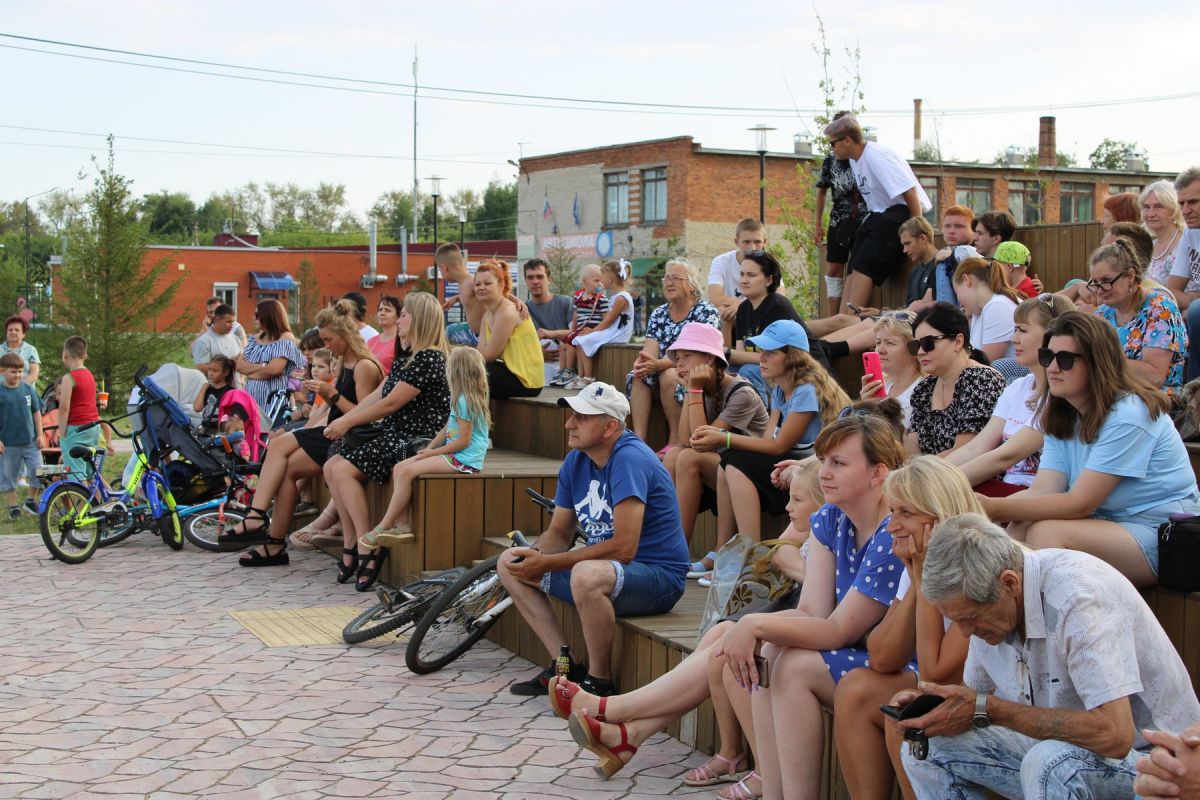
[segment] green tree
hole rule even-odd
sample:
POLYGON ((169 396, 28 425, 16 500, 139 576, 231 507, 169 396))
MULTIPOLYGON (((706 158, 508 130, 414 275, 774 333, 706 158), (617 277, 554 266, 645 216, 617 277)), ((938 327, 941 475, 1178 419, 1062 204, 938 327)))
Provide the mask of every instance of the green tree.
POLYGON ((1088 157, 1091 168, 1104 169, 1123 170, 1127 169, 1127 160, 1133 157, 1145 158, 1136 142, 1116 140, 1105 138, 1088 157))
POLYGON ((38 199, 37 208, 38 212, 46 221, 51 233, 55 235, 60 235, 66 231, 71 221, 83 211, 83 196, 71 190, 57 189, 38 199))
POLYGON ((575 264, 575 258, 571 251, 564 247, 554 247, 543 251, 541 256, 547 263, 549 267, 550 287, 554 294, 572 295, 576 289, 580 270, 575 264))
POLYGON ((344 184, 330 184, 322 182, 314 189, 305 191, 302 200, 303 219, 307 224, 320 231, 333 232, 340 217, 346 209, 345 188, 344 184))
POLYGON ((385 232, 390 237, 399 238, 400 227, 407 229, 412 226, 412 193, 401 190, 392 190, 381 195, 369 211, 367 215, 378 220, 381 232, 385 232))
POLYGON ((171 237, 178 239, 190 239, 197 218, 195 202, 185 193, 178 192, 170 193, 164 190, 158 194, 146 195, 141 204, 141 214, 147 225, 150 234, 156 238, 171 237))
POLYGON ((316 315, 320 307, 320 289, 314 265, 311 260, 305 258, 299 263, 297 277, 300 287, 298 293, 298 314, 300 322, 300 329, 305 330, 314 324, 316 315))
POLYGON ((129 388, 133 372, 142 364, 156 365, 178 350, 177 338, 163 333, 184 332, 192 312, 190 307, 173 319, 167 314, 184 277, 171 279, 167 272, 169 256, 148 267, 144 263, 149 231, 137 215, 137 204, 130 193, 130 181, 115 171, 112 139, 110 135, 106 165, 98 167, 92 190, 85 196, 85 214, 70 226, 71 244, 60 273, 62 291, 57 310, 58 321, 89 341, 89 366, 114 394, 129 388))
POLYGON ((484 240, 513 238, 515 232, 517 211, 517 186, 515 182, 506 183, 493 179, 483 193, 482 201, 474 215, 468 218, 473 228, 475 238, 484 240))

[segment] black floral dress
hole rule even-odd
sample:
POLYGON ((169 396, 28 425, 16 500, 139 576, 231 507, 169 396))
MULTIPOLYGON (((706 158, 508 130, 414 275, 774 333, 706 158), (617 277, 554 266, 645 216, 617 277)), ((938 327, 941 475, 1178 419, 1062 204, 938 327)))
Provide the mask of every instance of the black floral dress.
POLYGON ((937 377, 930 375, 918 382, 912 391, 910 429, 917 433, 920 452, 935 455, 953 447, 958 433, 978 434, 992 417, 997 403, 1006 386, 1004 378, 991 366, 970 366, 962 371, 956 383, 950 404, 945 409, 932 409, 932 399, 937 377))
POLYGON ((382 393, 385 397, 401 382, 418 389, 419 394, 384 420, 386 431, 374 439, 341 454, 374 482, 383 484, 390 481, 394 464, 410 457, 409 442, 416 438, 432 438, 446 425, 450 410, 450 393, 446 375, 446 356, 438 350, 426 349, 418 352, 410 359, 403 353, 397 357, 383 384, 382 393))

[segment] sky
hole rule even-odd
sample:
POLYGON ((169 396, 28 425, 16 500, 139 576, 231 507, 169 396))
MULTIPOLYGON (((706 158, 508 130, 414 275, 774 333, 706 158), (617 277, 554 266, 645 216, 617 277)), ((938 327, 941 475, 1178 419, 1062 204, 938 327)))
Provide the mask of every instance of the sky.
POLYGON ((384 192, 413 186, 413 47, 419 60, 417 174, 426 193, 433 175, 442 176, 443 195, 516 176, 510 158, 687 134, 709 147, 754 150, 753 125, 770 125, 769 149, 791 151, 793 133, 816 132, 812 117, 821 102, 817 15, 824 21, 834 83, 844 84, 850 73, 845 47, 859 48, 865 124, 878 128, 879 141, 911 155, 913 97, 925 100, 924 139, 936 142, 947 160, 989 160, 1008 145, 1036 146, 1039 115, 1056 115, 1059 147, 1082 163, 1104 137, 1138 142, 1154 170, 1173 171, 1200 162, 1200 75, 1190 48, 1177 45, 1176 33, 1200 30, 1200 4, 1158 1, 1147 6, 1073 0, 979 4, 924 1, 803 4, 762 0, 750 7, 726 2, 452 2, 248 2, 164 3, 159 0, 0 2, 0 33, 64 43, 48 44, 0 36, 0 73, 8 75, 0 110, 0 197, 12 201, 57 187, 84 191, 91 185, 91 156, 104 154, 104 135, 116 136, 116 170, 134 181, 135 194, 183 190, 197 201, 247 182, 344 183, 351 208, 361 215, 384 192), (356 83, 184 63, 146 56, 165 56, 270 70, 357 79, 356 83), (571 98, 571 102, 453 93, 448 90, 571 98), (132 51, 145 56, 101 52, 70 45, 132 51), (587 103, 596 100, 651 104, 656 107, 587 103), (337 85, 348 91, 293 84, 337 85))

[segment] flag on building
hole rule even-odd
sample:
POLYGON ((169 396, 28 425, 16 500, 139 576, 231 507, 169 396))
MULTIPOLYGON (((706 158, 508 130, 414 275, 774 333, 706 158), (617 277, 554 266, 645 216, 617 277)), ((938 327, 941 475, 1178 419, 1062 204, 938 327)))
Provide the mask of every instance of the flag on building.
POLYGON ((552 218, 553 214, 549 201, 547 197, 544 201, 543 215, 543 219, 548 221, 552 218))
POLYGON ((581 223, 578 192, 576 193, 574 199, 572 214, 574 223, 576 227, 579 227, 581 223))

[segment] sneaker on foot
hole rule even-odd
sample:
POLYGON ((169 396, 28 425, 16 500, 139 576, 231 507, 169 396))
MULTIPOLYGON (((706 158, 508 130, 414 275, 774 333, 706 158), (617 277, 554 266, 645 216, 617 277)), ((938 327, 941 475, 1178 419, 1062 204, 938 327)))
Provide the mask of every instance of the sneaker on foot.
POLYGON ((17 506, 11 506, 9 510, 9 516, 10 520, 15 520, 21 516, 21 509, 17 506))
POLYGON ((28 488, 30 485, 26 476, 22 475, 16 480, 16 486, 22 488, 28 488))
POLYGON ((698 587, 707 588, 711 586, 713 581, 713 573, 710 571, 697 580, 698 587))
POLYGON ((36 516, 39 514, 37 504, 34 500, 30 498, 25 501, 20 507, 21 511, 36 516))

